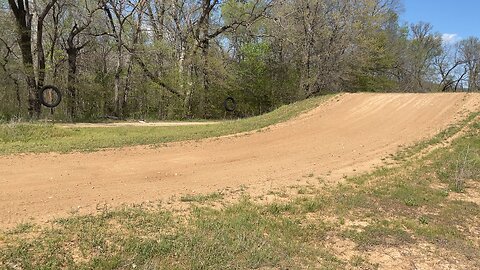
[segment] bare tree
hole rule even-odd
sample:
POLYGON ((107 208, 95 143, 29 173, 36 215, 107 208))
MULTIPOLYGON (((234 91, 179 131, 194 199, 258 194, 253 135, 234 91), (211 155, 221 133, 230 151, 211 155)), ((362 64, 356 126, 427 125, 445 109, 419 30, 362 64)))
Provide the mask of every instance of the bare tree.
POLYGON ((124 105, 121 98, 122 94, 121 95, 122 83, 122 76, 125 66, 125 58, 124 53, 126 24, 127 24, 133 15, 139 4, 139 1, 117 0, 106 0, 103 5, 111 28, 111 35, 115 38, 116 44, 116 50, 117 56, 115 72, 114 91, 114 111, 117 117, 122 115, 122 108, 124 105))
POLYGON ((18 110, 20 111, 21 107, 22 107, 21 104, 20 83, 19 81, 12 71, 8 67, 11 61, 11 57, 17 57, 14 51, 13 45, 9 45, 8 42, 1 38, 0 37, 0 41, 4 46, 5 44, 6 51, 0 63, 2 69, 9 79, 14 83, 15 87, 15 95, 17 103, 18 110))
POLYGON ((77 67, 77 60, 80 53, 91 41, 91 37, 81 38, 83 33, 88 29, 92 22, 94 16, 97 11, 101 10, 101 6, 100 3, 96 3, 92 6, 89 5, 89 1, 85 0, 68 7, 70 16, 74 18, 70 29, 66 38, 63 42, 63 46, 67 54, 68 62, 67 91, 68 91, 67 110, 71 120, 74 120, 77 116, 77 108, 78 104, 77 95, 77 88, 76 86, 78 81, 77 76, 78 76, 77 67))
POLYGON ((409 60, 411 64, 410 74, 416 84, 412 90, 418 87, 418 90, 426 91, 423 82, 426 81, 426 77, 433 64, 433 59, 441 53, 441 37, 437 34, 432 33, 433 26, 428 23, 420 22, 410 26, 412 38, 411 46, 410 50, 411 56, 409 60))
POLYGON ((452 90, 456 90, 455 86, 458 85, 459 80, 463 79, 461 75, 459 76, 454 76, 459 72, 455 72, 456 70, 461 69, 465 62, 459 58, 459 53, 458 46, 454 46, 447 44, 445 44, 442 49, 442 53, 436 56, 433 61, 433 64, 436 68, 440 77, 440 83, 441 91, 444 92, 452 90))
POLYGON ((39 89, 42 88, 45 80, 45 57, 43 45, 43 35, 44 21, 47 15, 57 0, 50 0, 38 15, 35 22, 36 28, 36 38, 32 39, 32 30, 33 11, 30 6, 29 0, 8 0, 11 9, 14 15, 16 21, 19 38, 18 42, 20 47, 28 89, 29 96, 28 101, 29 106, 28 108, 31 117, 39 117, 41 112, 38 94, 39 89), (32 49, 32 43, 35 39, 36 49, 37 61, 34 66, 34 55, 32 49), (38 76, 34 76, 36 72, 38 76))
POLYGON ((478 83, 480 70, 480 39, 476 37, 470 37, 466 39, 459 42, 459 46, 462 59, 466 64, 468 69, 468 87, 469 91, 475 91, 479 89, 478 83))

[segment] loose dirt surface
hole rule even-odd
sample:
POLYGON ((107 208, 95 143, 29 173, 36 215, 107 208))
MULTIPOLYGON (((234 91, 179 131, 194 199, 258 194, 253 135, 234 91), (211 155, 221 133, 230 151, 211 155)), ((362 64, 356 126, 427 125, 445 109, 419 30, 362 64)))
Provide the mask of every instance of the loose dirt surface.
POLYGON ((465 117, 467 113, 480 110, 480 94, 345 94, 331 99, 316 109, 291 121, 252 133, 189 142, 171 143, 159 148, 137 147, 109 150, 91 153, 13 155, 0 157, 0 226, 6 227, 24 221, 44 221, 72 213, 89 213, 106 205, 115 206, 125 203, 141 203, 146 201, 165 200, 182 194, 207 193, 231 187, 249 186, 251 191, 260 193, 279 187, 293 184, 307 175, 338 180, 341 176, 365 172, 381 164, 384 157, 394 153, 401 147, 432 136, 449 125, 465 117))

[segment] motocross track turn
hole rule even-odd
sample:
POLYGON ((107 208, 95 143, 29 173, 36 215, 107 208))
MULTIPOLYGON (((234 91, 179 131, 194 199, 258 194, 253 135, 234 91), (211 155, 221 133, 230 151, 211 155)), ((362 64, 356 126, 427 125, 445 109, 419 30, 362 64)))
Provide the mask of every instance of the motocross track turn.
POLYGON ((67 215, 71 212, 91 213, 100 205, 118 206, 124 203, 141 203, 147 201, 165 200, 175 195, 195 193, 207 193, 230 187, 247 186, 256 191, 266 191, 270 188, 295 184, 297 180, 307 175, 332 178, 371 170, 382 163, 382 158, 394 153, 402 147, 433 136, 453 123, 460 121, 471 112, 480 110, 480 94, 451 93, 446 94, 344 94, 331 98, 315 109, 291 120, 262 130, 249 133, 195 141, 171 143, 155 149, 147 146, 105 150, 91 153, 47 154, 29 154, 0 156, 0 226, 7 226, 32 219, 42 221, 67 215))

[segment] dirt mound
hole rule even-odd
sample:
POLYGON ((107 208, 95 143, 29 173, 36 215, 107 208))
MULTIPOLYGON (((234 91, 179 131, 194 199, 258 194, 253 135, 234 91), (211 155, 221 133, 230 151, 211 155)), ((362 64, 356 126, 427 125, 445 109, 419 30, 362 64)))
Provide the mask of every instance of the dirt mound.
POLYGON ((199 142, 187 142, 173 143, 161 148, 136 147, 88 153, 21 155, 0 157, 0 207, 1 225, 6 226, 31 219, 45 220, 64 215, 72 211, 81 213, 94 211, 100 206, 106 204, 115 206, 124 203, 140 203, 149 200, 167 199, 175 195, 191 193, 206 193, 230 187, 248 185, 256 192, 265 192, 274 187, 294 184, 305 176, 316 177, 339 176, 367 171, 380 164, 382 158, 397 151, 400 147, 433 135, 465 116, 468 111, 480 110, 480 94, 345 94, 330 100, 314 110, 291 121, 248 134, 203 140, 199 142))

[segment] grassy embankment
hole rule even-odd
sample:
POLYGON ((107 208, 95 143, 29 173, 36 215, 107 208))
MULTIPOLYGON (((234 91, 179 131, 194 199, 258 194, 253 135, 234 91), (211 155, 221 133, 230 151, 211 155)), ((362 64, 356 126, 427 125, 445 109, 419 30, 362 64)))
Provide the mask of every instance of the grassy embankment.
POLYGON ((22 123, 0 124, 0 154, 10 154, 31 152, 35 153, 50 152, 92 151, 107 148, 114 148, 126 146, 145 145, 156 145, 169 142, 207 138, 256 130, 278 123, 283 122, 315 107, 326 100, 334 96, 330 95, 306 100, 289 105, 283 106, 270 113, 255 117, 233 121, 228 121, 210 125, 163 127, 149 127, 129 126, 104 128, 100 127, 68 128, 64 128, 51 124, 40 124, 22 123))
POLYGON ((420 264, 465 269, 473 269, 480 264, 480 160, 480 119, 472 117, 429 141, 415 146, 398 156, 402 166, 379 169, 370 174, 350 178, 334 187, 313 175, 308 175, 311 185, 286 187, 257 198, 250 198, 247 191, 238 202, 229 203, 232 194, 220 193, 186 196, 180 200, 192 207, 187 213, 168 210, 162 204, 148 209, 140 206, 106 210, 96 215, 71 217, 54 221, 47 228, 26 223, 0 234, 0 268, 25 269, 134 269, 297 269, 301 268, 324 269, 343 269, 347 268, 376 269, 379 262, 388 268, 398 264, 400 268, 416 267, 420 264), (461 129, 464 124, 468 131, 447 147, 436 149, 426 155, 418 156, 413 155, 461 129))

